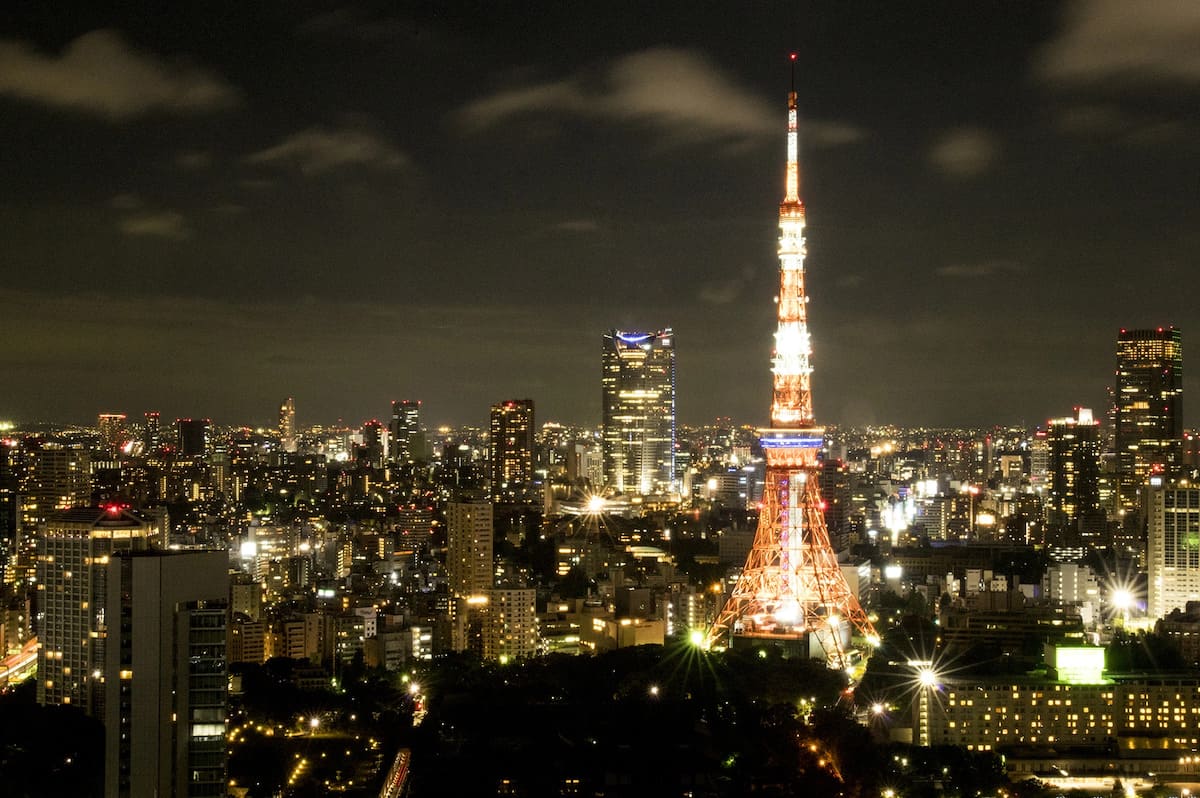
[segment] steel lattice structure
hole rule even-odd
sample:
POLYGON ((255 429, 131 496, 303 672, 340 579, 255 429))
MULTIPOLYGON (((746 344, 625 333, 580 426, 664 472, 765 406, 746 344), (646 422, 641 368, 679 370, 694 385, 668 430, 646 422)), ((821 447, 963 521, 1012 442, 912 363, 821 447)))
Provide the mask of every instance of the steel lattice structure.
POLYGON ((819 489, 820 464, 817 455, 824 443, 824 429, 815 425, 810 384, 812 348, 807 323, 807 298, 804 285, 805 209, 799 197, 797 95, 793 89, 788 96, 788 115, 786 193, 779 212, 780 293, 777 302, 778 323, 772 369, 774 386, 770 428, 758 432, 767 459, 766 482, 756 535, 745 565, 728 600, 709 631, 707 645, 730 644, 734 636, 774 639, 816 639, 831 664, 842 666, 853 635, 877 642, 875 630, 843 575, 828 536, 819 489))

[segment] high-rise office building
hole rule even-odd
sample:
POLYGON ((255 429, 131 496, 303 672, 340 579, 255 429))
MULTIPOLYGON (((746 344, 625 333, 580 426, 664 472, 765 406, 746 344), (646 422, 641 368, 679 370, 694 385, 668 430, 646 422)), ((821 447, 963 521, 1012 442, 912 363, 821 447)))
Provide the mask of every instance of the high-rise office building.
POLYGON ((492 587, 494 578, 493 561, 493 505, 488 501, 454 501, 446 504, 447 542, 446 566, 451 594, 462 597, 485 596, 492 587))
POLYGON ((108 566, 113 555, 123 551, 142 551, 148 549, 158 532, 150 519, 115 504, 104 507, 76 508, 51 516, 42 526, 37 537, 37 630, 42 644, 38 654, 38 701, 42 704, 73 704, 98 719, 103 719, 105 650, 111 622, 107 612, 108 566))
POLYGON ((1047 520, 1049 531, 1047 543, 1073 547, 1086 544, 1099 545, 1103 519, 1100 506, 1100 426, 1088 408, 1077 408, 1077 416, 1053 419, 1048 422, 1045 436, 1048 452, 1046 472, 1047 520))
POLYGON ((211 429, 211 420, 205 419, 179 418, 176 423, 177 429, 177 453, 183 457, 206 457, 209 452, 211 429))
POLYGON ((533 467, 534 443, 534 404, 532 399, 507 400, 492 406, 490 422, 489 476, 492 499, 496 501, 513 501, 527 498, 534 481, 533 467))
POLYGON ((102 445, 108 455, 118 454, 126 440, 126 415, 122 413, 100 413, 98 417, 98 425, 102 445))
POLYGON ((0 585, 15 581, 15 571, 20 525, 19 462, 20 448, 15 440, 0 439, 0 585))
POLYGON ((279 411, 278 431, 280 440, 281 451, 292 453, 296 452, 297 448, 295 412, 295 406, 293 397, 288 397, 281 405, 279 411))
POLYGON ((162 445, 160 425, 161 427, 161 416, 159 412, 153 411, 149 411, 144 414, 143 442, 144 452, 149 455, 158 453, 162 445))
POLYGON ((105 698, 105 795, 109 798, 137 796, 224 796, 227 792, 226 745, 227 696, 226 637, 229 587, 228 556, 224 551, 116 553, 109 559, 105 608, 109 618, 103 670, 105 698))
POLYGON ((385 454, 384 427, 378 420, 373 419, 364 423, 361 434, 362 440, 358 458, 360 462, 364 462, 372 467, 379 468, 383 466, 385 454))
POLYGON ((602 443, 605 481, 609 487, 623 493, 650 494, 678 491, 675 472, 675 345, 672 329, 666 328, 656 332, 636 332, 611 330, 603 335, 602 385, 603 438, 602 443))
POLYGON ((390 460, 395 464, 401 464, 426 460, 425 445, 425 438, 420 419, 420 401, 414 400, 392 401, 392 414, 390 426, 390 460))
POLYGON ((1148 610, 1151 618, 1162 618, 1174 609, 1184 609, 1188 601, 1200 601, 1200 486, 1152 475, 1149 490, 1147 555, 1148 581, 1148 610))
POLYGON ((1182 347, 1180 330, 1173 327, 1152 329, 1120 329, 1117 342, 1117 357, 1113 412, 1118 513, 1136 516, 1148 477, 1153 471, 1170 477, 1181 462, 1183 429, 1182 406, 1182 347))

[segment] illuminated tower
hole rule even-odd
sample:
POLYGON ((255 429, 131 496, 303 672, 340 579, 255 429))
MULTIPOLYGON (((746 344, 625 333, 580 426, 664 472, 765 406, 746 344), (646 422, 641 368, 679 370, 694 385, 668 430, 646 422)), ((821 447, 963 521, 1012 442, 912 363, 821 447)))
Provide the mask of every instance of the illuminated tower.
POLYGON ((812 349, 807 324, 807 298, 804 287, 805 209, 799 197, 797 97, 794 87, 788 96, 788 118, 786 192, 780 207, 779 226, 780 289, 777 304, 778 323, 773 360, 773 398, 770 428, 758 430, 767 461, 766 478, 758 528, 746 564, 725 606, 709 631, 708 645, 734 645, 739 638, 807 643, 810 654, 822 651, 831 665, 844 666, 853 635, 877 642, 875 631, 842 573, 828 536, 819 489, 821 466, 817 456, 824 441, 824 429, 815 425, 810 385, 812 349))

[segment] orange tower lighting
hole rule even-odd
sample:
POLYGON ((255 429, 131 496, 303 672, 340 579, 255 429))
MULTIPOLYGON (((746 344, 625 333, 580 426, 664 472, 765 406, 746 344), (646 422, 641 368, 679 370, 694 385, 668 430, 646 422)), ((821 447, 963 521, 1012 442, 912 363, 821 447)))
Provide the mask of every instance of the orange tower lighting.
POLYGON ((844 667, 854 634, 873 644, 879 642, 874 628, 842 574, 826 528, 820 494, 818 453, 824 444, 824 429, 815 425, 810 384, 812 347, 807 322, 807 298, 804 285, 805 209, 799 194, 797 95, 793 87, 788 96, 787 161, 785 195, 779 211, 780 288, 777 303, 778 324, 772 363, 773 393, 770 428, 757 430, 767 459, 766 480, 756 535, 745 565, 728 600, 709 631, 706 642, 709 647, 730 646, 737 637, 765 640, 804 640, 818 643, 832 667, 844 667))

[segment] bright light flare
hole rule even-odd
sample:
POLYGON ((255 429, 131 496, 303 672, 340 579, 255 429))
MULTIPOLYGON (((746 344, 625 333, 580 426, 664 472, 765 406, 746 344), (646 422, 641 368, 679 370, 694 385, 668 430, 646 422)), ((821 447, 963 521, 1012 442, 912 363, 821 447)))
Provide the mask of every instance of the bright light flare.
POLYGON ((598 515, 604 512, 606 505, 606 501, 603 496, 596 494, 587 498, 586 505, 586 509, 589 514, 598 515))
POLYGON ((1110 600, 1114 608, 1123 611, 1127 611, 1134 606, 1134 597, 1131 591, 1124 588, 1113 590, 1110 600))
POLYGON ((703 647, 706 638, 704 631, 699 629, 694 629, 690 631, 688 639, 693 646, 699 647, 703 647))
POLYGON ((936 672, 931 667, 923 667, 918 670, 918 681, 923 688, 932 688, 938 686, 939 678, 936 672))

